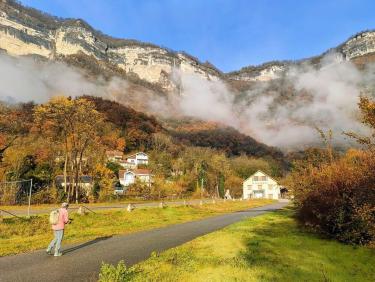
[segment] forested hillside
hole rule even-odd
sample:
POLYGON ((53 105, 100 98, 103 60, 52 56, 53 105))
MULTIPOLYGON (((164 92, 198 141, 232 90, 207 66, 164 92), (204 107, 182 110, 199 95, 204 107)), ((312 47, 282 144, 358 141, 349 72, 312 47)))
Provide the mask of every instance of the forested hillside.
MULTIPOLYGON (((3 103, 0 110, 1 134, 1 164, 0 176, 2 181, 17 181, 21 179, 33 179, 33 202, 38 203, 59 201, 65 199, 72 201, 93 201, 109 199, 114 197, 113 189, 118 177, 119 165, 107 161, 106 151, 115 150, 125 153, 143 151, 149 154, 150 160, 148 167, 152 172, 154 181, 152 186, 137 184, 129 188, 129 193, 134 197, 149 198, 193 196, 203 193, 208 196, 223 195, 225 189, 230 189, 234 195, 241 196, 242 180, 260 168, 275 176, 281 176, 285 168, 282 161, 282 153, 276 149, 268 147, 230 128, 219 129, 216 124, 212 130, 184 132, 163 128, 162 124, 152 117, 115 102, 92 96, 84 96, 79 98, 55 97, 43 104, 28 103, 11 105, 3 103), (92 183, 92 189, 87 191, 80 186, 82 179, 92 183), (73 182, 71 187, 58 187, 65 178, 73 182)), ((28 186, 18 185, 9 186, 3 185, 0 190, 0 202, 10 204, 23 203, 27 196, 28 186)))

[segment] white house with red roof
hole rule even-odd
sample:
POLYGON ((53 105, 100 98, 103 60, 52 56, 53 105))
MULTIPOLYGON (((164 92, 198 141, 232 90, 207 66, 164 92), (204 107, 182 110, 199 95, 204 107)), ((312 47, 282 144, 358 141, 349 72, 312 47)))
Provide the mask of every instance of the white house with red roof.
POLYGON ((125 169, 134 169, 138 168, 139 165, 148 165, 148 156, 146 153, 142 152, 138 152, 134 154, 126 156, 121 151, 115 150, 109 150, 111 151, 106 151, 106 156, 108 161, 114 162, 119 164, 120 165, 125 169))
POLYGON ((137 182, 144 183, 150 186, 151 186, 152 180, 152 175, 150 170, 148 169, 135 169, 131 170, 120 170, 119 173, 119 178, 120 184, 126 187, 137 182))
POLYGON ((148 156, 146 153, 142 152, 139 152, 125 157, 124 158, 127 163, 134 164, 137 166, 140 165, 148 165, 148 156))

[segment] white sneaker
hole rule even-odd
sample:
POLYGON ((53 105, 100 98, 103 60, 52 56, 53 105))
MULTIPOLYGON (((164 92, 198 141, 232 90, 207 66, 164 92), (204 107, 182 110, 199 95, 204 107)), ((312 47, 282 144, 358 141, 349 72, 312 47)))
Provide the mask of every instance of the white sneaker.
POLYGON ((54 256, 57 257, 63 256, 62 255, 62 253, 60 251, 59 253, 55 253, 54 256))

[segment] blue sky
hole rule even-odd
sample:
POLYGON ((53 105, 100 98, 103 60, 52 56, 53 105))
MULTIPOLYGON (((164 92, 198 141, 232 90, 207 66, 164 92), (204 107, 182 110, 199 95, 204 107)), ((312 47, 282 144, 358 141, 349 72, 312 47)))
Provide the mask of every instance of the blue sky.
POLYGON ((223 71, 232 71, 248 65, 255 65, 272 60, 299 59, 319 54, 341 43, 354 34, 363 30, 375 28, 375 1, 323 0, 227 0, 52 0, 22 0, 21 3, 61 17, 82 18, 95 28, 105 33, 116 37, 141 40, 170 48, 177 51, 185 51, 203 61, 209 61, 223 71))

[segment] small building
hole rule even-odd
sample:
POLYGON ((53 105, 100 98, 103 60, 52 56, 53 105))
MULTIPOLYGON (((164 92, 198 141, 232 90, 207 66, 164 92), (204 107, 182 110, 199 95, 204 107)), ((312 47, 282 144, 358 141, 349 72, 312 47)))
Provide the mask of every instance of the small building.
POLYGON ((111 151, 106 151, 105 153, 108 161, 114 162, 118 162, 122 160, 123 160, 124 155, 123 152, 116 150, 109 150, 111 151))
POLYGON ((127 163, 134 164, 137 166, 140 165, 148 165, 148 156, 146 153, 142 152, 140 152, 127 156, 124 158, 127 163))
POLYGON ((119 173, 119 178, 120 184, 126 187, 137 182, 144 183, 150 186, 152 181, 152 176, 150 170, 146 169, 134 169, 132 170, 120 170, 119 173))
POLYGON ((122 160, 117 162, 122 168, 127 169, 136 169, 137 167, 138 166, 134 163, 128 162, 126 160, 122 160))
POLYGON ((250 199, 254 198, 257 199, 261 198, 268 199, 281 199, 281 190, 280 192, 281 186, 274 179, 259 169, 257 172, 252 175, 243 182, 243 199, 250 199))
MULTIPOLYGON (((87 175, 80 175, 79 178, 78 187, 83 190, 84 190, 87 195, 89 195, 91 192, 93 185, 93 180, 91 176, 87 175)), ((55 183, 57 188, 65 188, 65 184, 64 177, 63 175, 57 175, 55 178, 55 183)), ((74 181, 71 181, 71 177, 69 176, 67 176, 67 180, 66 181, 67 187, 74 185, 74 181)))

